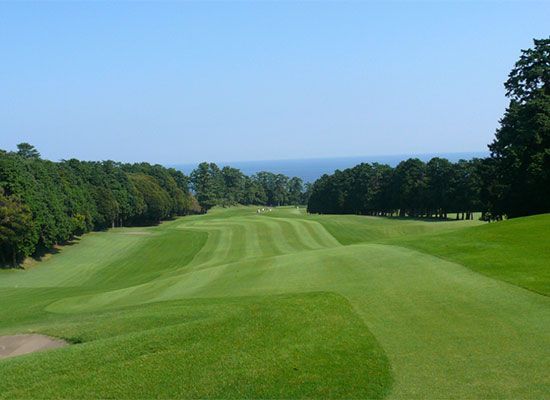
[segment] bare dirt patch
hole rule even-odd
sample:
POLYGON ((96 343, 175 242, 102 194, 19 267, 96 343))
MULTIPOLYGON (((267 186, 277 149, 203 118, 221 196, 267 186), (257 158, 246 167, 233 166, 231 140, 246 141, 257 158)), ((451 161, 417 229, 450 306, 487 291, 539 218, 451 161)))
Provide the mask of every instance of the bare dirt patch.
POLYGON ((62 347, 68 345, 68 343, 62 340, 49 337, 44 335, 34 334, 19 334, 21 335, 4 336, 0 336, 0 359, 11 357, 49 349, 62 347))

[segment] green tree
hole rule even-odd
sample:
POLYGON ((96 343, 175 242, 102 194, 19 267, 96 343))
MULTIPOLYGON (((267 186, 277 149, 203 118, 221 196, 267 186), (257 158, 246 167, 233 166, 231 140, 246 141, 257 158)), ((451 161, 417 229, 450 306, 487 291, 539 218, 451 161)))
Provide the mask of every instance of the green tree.
POLYGON ((15 267, 20 260, 34 252, 38 238, 33 227, 32 215, 28 207, 12 197, 5 196, 4 192, 0 188, 0 255, 3 264, 10 262, 15 267))
POLYGON ((155 223, 159 222, 163 219, 170 217, 172 203, 169 195, 152 176, 140 173, 133 174, 129 174, 130 178, 143 197, 146 207, 144 212, 138 221, 144 223, 155 223))
POLYGON ((505 86, 510 103, 501 121, 494 140, 489 146, 495 167, 495 180, 493 196, 494 212, 512 217, 548 212, 550 211, 550 39, 535 40, 533 49, 524 50, 511 72, 505 86))
POLYGON ((221 203, 223 196, 223 187, 224 189, 223 177, 219 168, 215 163, 211 163, 203 162, 198 165, 196 169, 193 170, 190 176, 190 181, 196 197, 204 212, 221 203))
POLYGON ((225 204, 230 205, 244 202, 243 201, 245 182, 244 175, 239 169, 227 166, 224 166, 221 171, 223 182, 223 193, 222 197, 225 204))
POLYGON ((256 176, 249 177, 245 176, 243 200, 242 198, 243 204, 250 205, 260 205, 267 204, 267 196, 263 187, 258 180, 256 176))
POLYGON ((407 215, 416 217, 425 213, 426 209, 426 188, 427 184, 426 177, 426 165, 420 160, 416 158, 403 161, 397 165, 394 172, 392 186, 395 205, 399 210, 400 217, 407 215))
POLYGON ((298 205, 302 204, 303 198, 303 192, 304 188, 302 179, 297 177, 293 177, 288 180, 288 202, 293 205, 298 205))
POLYGON ((18 148, 17 154, 22 157, 25 158, 33 158, 37 159, 40 158, 40 154, 36 148, 32 145, 28 143, 24 142, 17 145, 17 150, 18 148))
POLYGON ((434 157, 426 165, 426 206, 428 210, 428 214, 435 214, 436 217, 447 218, 447 213, 452 205, 452 198, 453 168, 453 164, 444 158, 434 157))

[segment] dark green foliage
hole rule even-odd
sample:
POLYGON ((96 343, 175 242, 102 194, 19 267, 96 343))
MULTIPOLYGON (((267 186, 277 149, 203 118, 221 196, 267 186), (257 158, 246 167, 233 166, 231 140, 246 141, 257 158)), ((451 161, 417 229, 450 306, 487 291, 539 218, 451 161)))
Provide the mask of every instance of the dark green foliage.
POLYGON ((302 204, 303 188, 303 180, 297 177, 294 177, 288 180, 288 202, 294 205, 298 205, 302 204))
POLYGON ((36 148, 30 144, 28 143, 21 143, 17 145, 18 150, 17 153, 18 155, 24 158, 36 158, 36 159, 40 158, 40 154, 36 148))
POLYGON ((179 171, 145 163, 129 165, 110 161, 98 162, 84 162, 73 159, 56 163, 41 159, 37 150, 31 144, 21 143, 17 152, 0 151, 0 202, 2 223, 0 241, 0 262, 4 265, 17 263, 25 257, 72 239, 76 235, 80 235, 91 230, 134 224, 156 223, 172 216, 197 212, 198 206, 188 188, 188 179, 179 171))
POLYGON ((97 228, 103 229, 114 225, 117 216, 119 212, 118 204, 112 192, 104 187, 98 187, 93 189, 92 194, 96 206, 95 223, 97 228))
POLYGON ((140 218, 145 222, 158 222, 164 219, 171 217, 173 204, 169 195, 157 182, 154 177, 146 175, 142 173, 130 174, 130 178, 141 195, 145 204, 145 209, 140 218))
POLYGON ((244 181, 244 186, 245 188, 242 200, 242 204, 248 205, 252 205, 267 204, 267 196, 264 187, 260 183, 255 177, 251 177, 245 176, 244 181))
POLYGON ((296 205, 305 203, 303 182, 299 177, 289 178, 284 175, 263 171, 251 176, 246 176, 238 169, 226 166, 221 169, 214 163, 203 162, 192 172, 190 178, 192 187, 204 212, 217 205, 228 206, 237 204, 248 205, 296 205))
POLYGON ((191 185, 196 194, 197 199, 203 210, 206 211, 212 207, 222 203, 223 191, 223 178, 220 170, 216 164, 212 163, 203 162, 194 170, 192 172, 190 176, 191 185))
MULTIPOLYGON (((435 157, 430 160, 426 165, 426 201, 429 210, 434 212, 438 216, 446 216, 448 211, 453 207, 453 183, 453 165, 446 159, 435 157)), ((455 205, 459 206, 460 202, 455 200, 455 205)))
POLYGON ((408 215, 413 216, 420 216, 427 207, 427 185, 426 166, 420 159, 409 159, 398 164, 394 171, 391 188, 394 201, 396 207, 399 211, 400 216, 408 215))
POLYGON ((240 200, 244 198, 245 182, 245 177, 243 173, 238 169, 228 166, 224 166, 221 171, 221 175, 223 180, 223 186, 225 189, 224 191, 223 202, 230 205, 239 203, 240 200))
POLYGON ((17 262, 32 253, 38 239, 35 231, 33 227, 32 215, 28 207, 12 197, 5 196, 2 189, 0 189, 0 260, 1 266, 9 263, 13 266, 16 266, 17 262))
POLYGON ((267 198, 267 205, 283 205, 290 204, 288 200, 289 194, 288 186, 289 178, 281 174, 275 174, 270 172, 262 171, 253 176, 253 179, 257 180, 264 190, 267 198))
POLYGON ((502 214, 512 217, 549 212, 550 207, 550 39, 534 40, 534 48, 522 51, 522 55, 511 72, 505 84, 507 95, 511 100, 509 106, 500 122, 502 126, 496 131, 495 140, 490 145, 493 172, 495 181, 492 186, 489 195, 492 211, 496 214, 502 214))
POLYGON ((550 38, 546 39, 534 40, 534 49, 522 50, 522 54, 509 75, 508 79, 505 83, 506 95, 512 99, 521 103, 528 101, 542 92, 547 95, 550 95, 550 38))
POLYGON ((308 211, 315 213, 345 213, 371 215, 390 215, 446 218, 448 212, 463 213, 462 218, 471 218, 472 212, 484 209, 480 199, 483 182, 482 171, 482 160, 462 161, 454 164, 443 158, 434 158, 426 164, 417 159, 409 159, 400 163, 393 169, 387 165, 364 163, 343 171, 338 170, 332 175, 324 175, 312 185, 308 203, 308 211))

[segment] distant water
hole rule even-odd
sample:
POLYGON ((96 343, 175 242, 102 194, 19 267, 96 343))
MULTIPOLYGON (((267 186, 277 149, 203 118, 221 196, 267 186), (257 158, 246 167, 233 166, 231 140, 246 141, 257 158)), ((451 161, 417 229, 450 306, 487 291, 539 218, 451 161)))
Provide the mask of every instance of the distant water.
MULTIPOLYGON (((313 182, 324 174, 331 174, 337 169, 343 169, 352 167, 362 162, 369 163, 377 162, 383 164, 387 164, 391 166, 395 166, 400 162, 409 158, 418 158, 424 161, 428 161, 434 157, 442 157, 454 162, 463 159, 468 160, 474 158, 480 158, 488 156, 488 152, 465 152, 463 153, 440 153, 374 156, 345 157, 333 158, 296 159, 286 160, 255 161, 219 162, 216 163, 220 168, 227 165, 240 169, 245 175, 251 175, 261 171, 266 171, 283 174, 291 177, 296 176, 301 178, 305 182, 313 182)), ((193 164, 179 164, 169 165, 189 175, 197 165, 197 162, 193 164)))

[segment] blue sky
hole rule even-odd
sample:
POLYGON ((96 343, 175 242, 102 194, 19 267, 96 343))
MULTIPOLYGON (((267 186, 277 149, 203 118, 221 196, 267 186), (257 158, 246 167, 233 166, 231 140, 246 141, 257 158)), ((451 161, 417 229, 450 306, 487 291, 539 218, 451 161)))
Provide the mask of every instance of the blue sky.
POLYGON ((502 84, 522 49, 532 46, 532 38, 550 36, 550 2, 405 2, 343 2, 271 3, 260 2, 188 3, 78 3, 0 3, 0 148, 12 149, 23 140, 36 145, 46 158, 108 159, 168 163, 186 163, 204 160, 217 161, 279 159, 444 152, 484 151, 507 104, 502 84))

